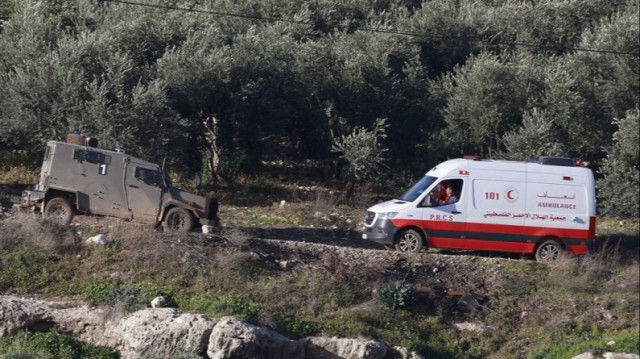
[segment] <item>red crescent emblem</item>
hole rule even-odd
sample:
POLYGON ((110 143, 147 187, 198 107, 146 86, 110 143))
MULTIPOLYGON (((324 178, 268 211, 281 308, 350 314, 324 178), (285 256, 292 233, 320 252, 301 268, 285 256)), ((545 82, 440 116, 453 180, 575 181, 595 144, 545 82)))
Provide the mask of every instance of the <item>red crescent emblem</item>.
POLYGON ((518 200, 519 196, 519 194, 516 188, 510 187, 506 189, 505 188, 504 194, 508 202, 515 202, 518 200))

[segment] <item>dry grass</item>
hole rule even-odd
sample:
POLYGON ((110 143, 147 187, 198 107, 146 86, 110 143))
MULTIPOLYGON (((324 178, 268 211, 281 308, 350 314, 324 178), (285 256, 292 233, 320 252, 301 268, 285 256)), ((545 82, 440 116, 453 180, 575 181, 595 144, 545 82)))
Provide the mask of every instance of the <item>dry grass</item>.
POLYGON ((549 276, 551 284, 569 291, 598 292, 604 290, 606 285, 610 289, 612 283, 618 283, 625 282, 624 286, 638 288, 638 257, 628 253, 626 248, 621 247, 619 243, 614 244, 604 243, 595 254, 578 257, 567 256, 549 266, 549 276))
POLYGON ((62 252, 78 245, 81 241, 72 227, 60 226, 49 221, 43 220, 30 213, 26 213, 16 212, 9 218, 3 221, 0 225, 0 241, 3 245, 13 247, 20 244, 24 241, 28 241, 38 247, 45 251, 62 252))
POLYGON ((0 184, 8 184, 12 185, 17 184, 25 184, 29 185, 37 182, 39 171, 24 165, 20 165, 16 166, 12 166, 8 168, 4 169, 0 169, 0 184))

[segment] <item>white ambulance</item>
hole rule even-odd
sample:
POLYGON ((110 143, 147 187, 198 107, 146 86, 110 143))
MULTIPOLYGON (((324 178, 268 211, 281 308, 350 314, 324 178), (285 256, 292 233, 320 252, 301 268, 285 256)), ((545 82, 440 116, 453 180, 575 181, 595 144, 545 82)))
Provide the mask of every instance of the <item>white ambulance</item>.
POLYGON ((586 253, 595 244, 595 228, 596 204, 594 175, 589 168, 575 165, 571 159, 558 157, 539 157, 531 163, 521 162, 489 160, 474 157, 465 157, 444 162, 433 168, 400 198, 378 204, 369 208, 365 217, 363 237, 395 248, 400 251, 419 252, 423 247, 532 254, 540 261, 555 261, 566 252, 577 255, 586 253))

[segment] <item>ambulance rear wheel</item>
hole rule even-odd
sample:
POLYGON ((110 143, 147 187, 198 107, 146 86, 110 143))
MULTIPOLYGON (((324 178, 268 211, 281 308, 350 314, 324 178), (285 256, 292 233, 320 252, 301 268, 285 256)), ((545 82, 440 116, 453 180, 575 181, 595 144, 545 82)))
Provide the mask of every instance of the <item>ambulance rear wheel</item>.
POLYGON ((45 218, 60 224, 65 225, 71 223, 73 216, 73 209, 70 203, 65 199, 60 197, 56 197, 48 201, 44 208, 43 215, 45 218))
POLYGON ((180 232, 185 233, 190 231, 193 227, 194 223, 194 219, 192 214, 187 210, 183 208, 177 207, 173 207, 168 211, 163 224, 163 228, 165 232, 180 232))
POLYGON ((564 248, 555 240, 551 239, 544 242, 537 248, 535 255, 536 260, 540 262, 553 262, 557 261, 563 257, 565 253, 564 248))
POLYGON ((401 232, 396 242, 395 247, 399 251, 415 253, 419 252, 423 246, 423 239, 419 232, 415 230, 411 229, 406 229, 401 232))

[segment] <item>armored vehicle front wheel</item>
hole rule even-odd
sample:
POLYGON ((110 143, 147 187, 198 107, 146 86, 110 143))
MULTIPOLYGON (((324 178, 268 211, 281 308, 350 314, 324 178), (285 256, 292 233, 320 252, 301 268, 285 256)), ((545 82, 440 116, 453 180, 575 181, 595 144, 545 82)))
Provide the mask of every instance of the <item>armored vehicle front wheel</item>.
POLYGON ((417 253, 422 249, 423 245, 423 239, 421 235, 416 230, 410 229, 406 229, 401 232, 395 244, 395 248, 400 251, 407 252, 417 253))
POLYGON ((192 228, 194 224, 194 219, 191 213, 187 210, 183 208, 175 207, 169 210, 167 214, 163 223, 163 227, 165 232, 189 232, 192 228))
POLYGON ((60 197, 56 197, 48 201, 45 206, 43 213, 43 216, 48 219, 58 223, 64 225, 71 223, 73 216, 73 209, 70 203, 65 199, 60 197))

